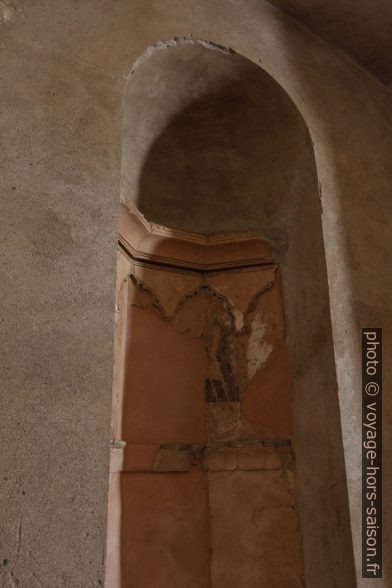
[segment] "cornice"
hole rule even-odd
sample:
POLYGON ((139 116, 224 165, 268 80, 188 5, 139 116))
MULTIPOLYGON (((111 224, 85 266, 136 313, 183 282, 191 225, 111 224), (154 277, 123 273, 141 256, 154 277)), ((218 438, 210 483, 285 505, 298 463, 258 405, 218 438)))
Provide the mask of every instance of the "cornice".
POLYGON ((246 267, 258 265, 270 265, 274 263, 270 245, 255 232, 225 233, 208 236, 169 228, 153 223, 148 222, 131 201, 125 201, 120 207, 118 229, 119 244, 135 260, 201 271, 211 271, 219 269, 228 269, 236 267, 246 267))

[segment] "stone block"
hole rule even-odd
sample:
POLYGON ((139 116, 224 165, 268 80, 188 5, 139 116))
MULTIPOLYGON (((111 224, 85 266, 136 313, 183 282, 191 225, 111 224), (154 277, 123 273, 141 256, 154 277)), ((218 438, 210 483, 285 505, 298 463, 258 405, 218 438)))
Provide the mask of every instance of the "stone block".
POLYGON ((123 471, 134 471, 145 472, 152 471, 155 459, 160 447, 158 444, 140 445, 129 444, 124 448, 123 471))
POLYGON ((238 453, 236 449, 226 447, 226 448, 217 449, 207 448, 204 452, 203 462, 203 466, 206 470, 211 471, 232 471, 238 469, 238 453))
POLYGON ((299 533, 290 484, 285 473, 280 470, 262 471, 238 471, 222 473, 209 472, 209 494, 211 515, 212 581, 213 588, 259 588, 264 586, 270 588, 302 588, 302 566, 299 533))
POLYGON ((195 468, 186 473, 122 474, 122 571, 123 585, 138 588, 210 588, 210 579, 207 481, 202 470, 195 468))
POLYGON ((204 410, 204 380, 208 363, 207 355, 201 340, 176 331, 169 321, 162 319, 150 309, 130 307, 127 334, 128 340, 127 344, 123 418, 123 439, 132 444, 195 443, 203 443, 206 438, 206 430, 204 410))
POLYGON ((192 452, 190 448, 189 449, 174 447, 164 447, 159 449, 153 464, 153 470, 159 472, 185 472, 191 470, 192 458, 192 452))
POLYGON ((291 438, 292 432, 290 398, 290 382, 287 349, 284 347, 273 352, 264 368, 258 370, 246 389, 241 400, 241 410, 243 415, 249 422, 262 429, 264 438, 282 440, 291 438))

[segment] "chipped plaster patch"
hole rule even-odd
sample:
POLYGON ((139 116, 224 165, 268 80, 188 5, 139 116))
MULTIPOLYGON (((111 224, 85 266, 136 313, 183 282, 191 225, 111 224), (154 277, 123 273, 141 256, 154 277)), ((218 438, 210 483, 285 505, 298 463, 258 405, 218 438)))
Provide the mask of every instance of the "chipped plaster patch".
POLYGON ((209 49, 221 52, 226 54, 233 53, 232 49, 210 42, 204 40, 187 38, 178 38, 176 37, 166 41, 160 41, 153 45, 149 46, 139 58, 134 63, 129 74, 125 75, 125 79, 130 79, 136 69, 152 56, 156 53, 166 49, 187 45, 200 46, 209 49))
POLYGON ((115 325, 117 325, 120 315, 120 307, 118 303, 116 303, 115 306, 115 325))
POLYGON ((16 8, 11 5, 8 4, 3 1, 0 1, 0 21, 3 25, 4 24, 8 23, 14 16, 16 9, 16 8))
POLYGON ((233 309, 233 313, 235 322, 235 326, 237 331, 241 331, 243 329, 244 325, 244 318, 243 313, 238 310, 234 308, 233 309))
POLYGON ((251 328, 251 332, 249 338, 247 353, 247 371, 249 380, 255 375, 257 371, 267 360, 273 349, 272 345, 263 341, 263 339, 266 329, 266 324, 262 323, 260 315, 256 314, 250 326, 251 328))

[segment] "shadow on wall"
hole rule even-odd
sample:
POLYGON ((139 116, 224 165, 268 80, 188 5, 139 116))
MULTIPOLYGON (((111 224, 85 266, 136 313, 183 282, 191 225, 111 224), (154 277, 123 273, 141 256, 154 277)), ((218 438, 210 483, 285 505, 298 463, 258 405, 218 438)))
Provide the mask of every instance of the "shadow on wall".
MULTIPOLYGON (((306 106, 318 135, 315 145, 323 222, 313 235, 317 238, 317 256, 326 258, 330 288, 328 297, 326 288, 322 303, 325 307, 325 316, 332 314, 335 364, 340 389, 326 403, 332 408, 331 417, 339 415, 342 433, 337 436, 329 418, 324 428, 331 448, 331 460, 325 494, 326 504, 336 522, 330 527, 341 530, 330 534, 329 549, 343 555, 337 557, 330 586, 392 586, 392 562, 389 553, 392 542, 392 508, 384 501, 382 534, 383 556, 382 579, 362 578, 362 459, 361 330, 365 327, 383 327, 384 349, 389 347, 392 319, 388 282, 382 269, 391 255, 389 210, 392 169, 390 154, 392 147, 390 97, 378 83, 343 56, 335 53, 320 43, 310 61, 304 51, 305 35, 293 22, 277 11, 276 16, 280 29, 276 33, 282 44, 281 51, 289 63, 290 75, 295 78, 295 84, 304 90, 297 94, 306 106), (341 467, 334 471, 335 455, 341 467), (313 94, 312 79, 318 88, 313 94), (350 505, 347 509, 347 493, 350 505), (319 62, 323 67, 314 67, 319 62)), ((391 398, 383 396, 383 494, 391 494, 392 462, 390 458, 392 443, 392 427, 384 424, 390 424, 391 398)), ((384 390, 391 381, 392 369, 384 363, 383 370, 384 390)), ((287 292, 286 303, 292 301, 293 281, 285 280, 291 290, 287 292)), ((292 238, 292 252, 294 256, 298 239, 292 238)), ((321 308, 321 304, 315 296, 311 303, 321 308)), ((326 338, 332 344, 330 326, 326 338)), ((298 223, 294 230, 304 232, 298 223)), ((328 279, 325 266, 322 274, 328 279)), ((321 213, 317 204, 317 219, 321 213)), ((315 560, 313 578, 317 571, 315 560)), ((291 261, 288 249, 287 262, 291 261)))
POLYGON ((258 89, 252 68, 249 84, 247 79, 227 81, 215 92, 202 96, 171 118, 151 147, 142 169, 136 201, 138 208, 149 220, 172 227, 204 234, 237 231, 272 231, 275 226, 282 226, 281 217, 286 215, 291 203, 292 192, 298 179, 298 171, 304 159, 307 137, 289 109, 282 107, 282 95, 272 96, 271 87, 263 88, 263 101, 257 100, 258 89))
POLYGON ((125 97, 122 178, 122 195, 125 200, 133 201, 148 220, 173 228, 209 235, 221 232, 254 230, 267 237, 275 248, 282 270, 292 381, 293 441, 296 459, 296 497, 303 543, 305 579, 308 586, 355 586, 345 472, 330 316, 329 301, 317 176, 311 142, 304 122, 288 96, 264 71, 238 55, 195 45, 178 45, 153 54, 138 67, 128 83, 125 97))
POLYGON ((210 49, 195 45, 181 45, 154 54, 137 68, 129 81, 124 101, 124 118, 122 180, 122 197, 134 202, 149 221, 180 229, 206 234, 227 231, 271 229, 274 224, 281 226, 293 199, 293 194, 306 187, 309 175, 302 179, 299 174, 310 155, 308 135, 304 123, 282 89, 259 67, 233 53, 210 49))

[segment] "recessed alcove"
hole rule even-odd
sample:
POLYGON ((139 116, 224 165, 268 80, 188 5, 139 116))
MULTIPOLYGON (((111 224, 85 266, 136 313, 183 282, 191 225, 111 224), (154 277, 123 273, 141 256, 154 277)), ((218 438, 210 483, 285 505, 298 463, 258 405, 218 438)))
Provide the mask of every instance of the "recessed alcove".
POLYGON ((321 558, 333 561, 336 548, 346 549, 347 504, 317 176, 312 145, 304 120, 287 94, 262 68, 233 52, 204 43, 178 40, 150 49, 130 74, 123 101, 124 114, 119 238, 111 467, 107 569, 107 586, 140 586, 144 576, 155 587, 234 588, 261 585, 277 588, 302 586, 303 579, 321 558), (331 483, 337 484, 336 502, 326 498, 324 486, 331 483))
POLYGON ((306 127, 296 108, 281 87, 257 65, 232 52, 196 44, 180 44, 155 52, 138 67, 130 77, 124 99, 124 119, 121 198, 134 202, 149 221, 178 229, 205 234, 250 230, 272 232, 275 226, 281 230, 293 202, 306 191, 317 194, 317 185, 312 147, 306 127))

